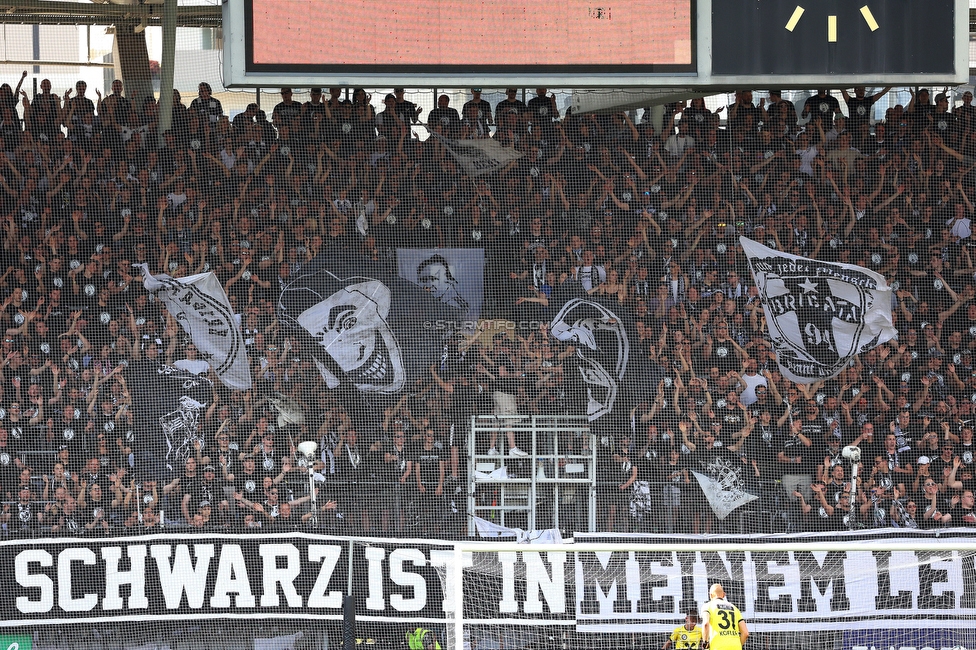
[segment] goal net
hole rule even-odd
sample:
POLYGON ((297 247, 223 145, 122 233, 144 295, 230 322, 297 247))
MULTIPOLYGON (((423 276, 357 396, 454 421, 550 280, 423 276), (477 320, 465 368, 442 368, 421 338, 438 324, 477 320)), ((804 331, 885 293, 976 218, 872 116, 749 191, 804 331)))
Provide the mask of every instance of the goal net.
MULTIPOLYGON (((710 584, 722 583, 728 600, 740 608, 751 633, 748 648, 817 650, 826 649, 866 650, 972 648, 976 643, 976 575, 974 569, 976 546, 971 541, 925 540, 887 542, 863 541, 853 543, 709 544, 578 544, 571 546, 466 546, 463 574, 463 612, 452 631, 455 645, 480 650, 491 648, 661 648, 672 633, 707 601, 710 584)), ((692 636, 678 630, 672 648, 697 648, 692 636)))

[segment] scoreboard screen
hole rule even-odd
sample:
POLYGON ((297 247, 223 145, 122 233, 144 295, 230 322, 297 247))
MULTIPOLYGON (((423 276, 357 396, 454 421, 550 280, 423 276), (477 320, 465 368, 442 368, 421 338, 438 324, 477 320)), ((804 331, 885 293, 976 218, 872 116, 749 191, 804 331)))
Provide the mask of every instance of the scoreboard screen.
POLYGON ((927 74, 952 72, 954 68, 954 0, 797 0, 713 0, 713 74, 837 75, 881 71, 887 74, 927 74))
POLYGON ((622 2, 611 0, 567 0, 557 3, 545 0, 408 0, 397 2, 350 0, 246 0, 246 25, 250 47, 247 66, 252 70, 413 71, 445 72, 479 70, 493 72, 541 70, 569 72, 587 70, 614 71, 673 72, 694 71, 694 0, 650 0, 622 2))
POLYGON ((241 88, 329 86, 463 88, 545 87, 583 89, 662 88, 674 96, 734 88, 810 89, 884 85, 903 86, 960 84, 969 80, 969 0, 561 0, 276 0, 223 0, 224 86, 241 88))

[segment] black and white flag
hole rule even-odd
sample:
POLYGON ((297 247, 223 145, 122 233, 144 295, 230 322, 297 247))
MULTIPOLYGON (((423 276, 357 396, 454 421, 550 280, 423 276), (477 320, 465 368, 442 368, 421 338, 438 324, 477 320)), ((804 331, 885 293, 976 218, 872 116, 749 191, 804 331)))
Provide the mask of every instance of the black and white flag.
POLYGON ((781 373, 792 381, 805 384, 837 376, 854 357, 898 336, 891 317, 891 289, 880 274, 855 265, 819 261, 777 251, 740 236, 740 242, 746 254, 764 309, 767 324, 781 373))
POLYGON ((734 509, 759 498, 744 491, 739 469, 721 460, 708 468, 709 474, 705 474, 697 471, 692 472, 716 517, 723 521, 734 509))
POLYGON ((469 176, 474 177, 490 173, 499 169, 509 162, 521 158, 524 154, 511 147, 506 147, 491 139, 453 140, 445 138, 435 133, 432 133, 445 147, 469 176))
POLYGON ((252 381, 242 332, 224 289, 213 272, 176 279, 165 275, 152 276, 144 264, 143 271, 145 288, 156 296, 187 333, 199 351, 200 357, 208 363, 221 383, 229 388, 237 390, 251 389, 252 381))
POLYGON ((282 290, 278 307, 279 320, 289 333, 301 340, 303 353, 309 351, 328 388, 335 389, 344 386, 368 394, 396 394, 425 374, 430 364, 441 358, 445 336, 453 331, 462 317, 459 310, 442 302, 419 286, 395 275, 379 264, 358 255, 336 250, 327 250, 301 269, 282 290))
POLYGON ((206 410, 212 401, 213 383, 205 377, 148 360, 131 363, 128 370, 130 388, 134 401, 137 405, 133 439, 129 441, 135 453, 136 470, 151 475, 164 476, 164 469, 181 471, 187 458, 194 453, 194 441, 206 447, 206 440, 201 427, 206 410))
POLYGON ((637 340, 629 310, 615 302, 590 296, 576 283, 567 283, 550 298, 549 308, 552 313, 548 331, 553 338, 573 345, 576 353, 564 361, 567 387, 574 391, 574 400, 585 404, 585 412, 591 422, 615 413, 619 416, 627 414, 635 402, 645 398, 641 393, 649 383, 656 385, 642 355, 631 353, 631 342, 637 340))

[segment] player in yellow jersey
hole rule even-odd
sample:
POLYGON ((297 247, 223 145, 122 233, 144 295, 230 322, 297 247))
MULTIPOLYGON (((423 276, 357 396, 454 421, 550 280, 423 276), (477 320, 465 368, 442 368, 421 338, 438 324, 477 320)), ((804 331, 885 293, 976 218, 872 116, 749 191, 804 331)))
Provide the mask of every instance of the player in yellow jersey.
POLYGON ((709 650, 742 650, 749 636, 748 628, 738 608, 726 600, 723 585, 716 583, 711 586, 709 593, 711 599, 702 607, 703 631, 703 637, 708 644, 709 650))
POLYGON ((662 650, 668 650, 673 647, 676 650, 700 650, 702 638, 702 629, 699 625, 699 616, 697 612, 692 611, 687 613, 684 625, 676 627, 663 645, 662 650))

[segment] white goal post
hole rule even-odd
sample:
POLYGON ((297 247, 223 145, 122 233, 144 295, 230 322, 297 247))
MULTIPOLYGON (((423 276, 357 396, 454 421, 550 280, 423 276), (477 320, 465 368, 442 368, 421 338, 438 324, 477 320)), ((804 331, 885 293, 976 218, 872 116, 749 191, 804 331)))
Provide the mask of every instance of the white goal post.
POLYGON ((730 601, 740 608, 752 634, 748 646, 765 648, 876 650, 974 648, 976 644, 976 539, 915 539, 818 542, 791 540, 761 543, 703 542, 648 543, 617 541, 608 543, 534 544, 456 542, 455 565, 463 568, 451 573, 456 606, 448 645, 453 648, 660 648, 673 629, 683 623, 687 611, 701 608, 711 583, 722 582, 730 601))

